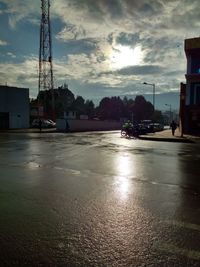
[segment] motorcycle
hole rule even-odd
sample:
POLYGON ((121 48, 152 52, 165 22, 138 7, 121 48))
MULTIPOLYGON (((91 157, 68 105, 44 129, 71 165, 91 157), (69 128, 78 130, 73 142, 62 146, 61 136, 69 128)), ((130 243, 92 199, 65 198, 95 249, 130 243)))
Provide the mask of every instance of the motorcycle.
POLYGON ((137 127, 135 126, 128 128, 124 128, 124 126, 121 130, 121 136, 124 137, 131 137, 138 138, 139 134, 139 131, 137 127))

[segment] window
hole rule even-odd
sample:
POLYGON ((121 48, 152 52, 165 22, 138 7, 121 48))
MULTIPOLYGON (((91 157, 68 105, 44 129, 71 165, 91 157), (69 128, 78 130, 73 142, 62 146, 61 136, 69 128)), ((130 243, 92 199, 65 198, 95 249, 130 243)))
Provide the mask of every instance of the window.
POLYGON ((200 84, 196 84, 194 90, 194 104, 199 105, 200 105, 200 84))
POLYGON ((195 73, 199 74, 200 72, 200 58, 195 56, 196 57, 193 56, 191 60, 191 73, 195 73))

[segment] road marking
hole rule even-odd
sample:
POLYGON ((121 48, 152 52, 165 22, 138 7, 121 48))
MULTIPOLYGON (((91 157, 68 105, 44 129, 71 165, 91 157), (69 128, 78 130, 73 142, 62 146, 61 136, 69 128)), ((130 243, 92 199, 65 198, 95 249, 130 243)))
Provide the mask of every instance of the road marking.
POLYGON ((200 225, 196 224, 189 223, 185 222, 177 221, 164 221, 168 224, 170 224, 177 227, 186 228, 191 230, 200 231, 200 225))
POLYGON ((169 253, 176 254, 178 254, 194 260, 200 260, 200 251, 190 250, 185 249, 181 248, 178 247, 172 244, 162 243, 157 242, 154 246, 155 246, 155 249, 169 253))

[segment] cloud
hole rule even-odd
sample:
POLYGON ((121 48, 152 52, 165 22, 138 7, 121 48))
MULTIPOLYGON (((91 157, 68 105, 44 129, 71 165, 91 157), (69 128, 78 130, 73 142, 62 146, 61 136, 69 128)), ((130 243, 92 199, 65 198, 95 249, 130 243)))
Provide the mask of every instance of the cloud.
POLYGON ((6 53, 7 55, 8 56, 12 58, 16 58, 16 55, 11 52, 8 52, 6 53))
MULTIPOLYGON (((168 61, 176 61, 178 55, 177 43, 183 42, 183 36, 185 20, 185 16, 192 5, 188 2, 185 9, 179 17, 180 22, 179 25, 182 26, 177 36, 176 27, 176 22, 172 23, 172 13, 175 18, 175 13, 179 7, 181 1, 164 1, 156 0, 149 4, 149 1, 127 1, 111 1, 97 0, 92 4, 90 0, 82 1, 80 0, 66 1, 59 0, 53 3, 54 9, 54 13, 58 15, 66 25, 58 35, 60 40, 65 41, 72 39, 76 39, 78 40, 87 38, 87 40, 95 41, 95 45, 98 45, 99 50, 106 55, 107 51, 111 49, 111 45, 119 43, 119 44, 132 46, 141 45, 146 53, 145 62, 149 64, 162 64, 166 66, 168 61), (71 10, 68 16, 66 16, 66 9, 71 10), (73 23, 69 27, 67 26, 69 22, 73 23), (114 4, 116 5, 115 9, 111 8, 114 4), (117 20, 115 13, 118 13, 117 20), (154 17, 150 20, 153 15, 154 17)), ((186 63, 182 60, 181 66, 186 63)))
POLYGON ((86 35, 86 33, 83 27, 81 26, 78 27, 75 25, 69 23, 61 30, 62 31, 58 33, 56 37, 57 39, 66 40, 64 41, 68 40, 75 39, 77 40, 80 39, 84 39, 86 35))
POLYGON ((141 66, 133 66, 124 68, 117 71, 118 74, 130 76, 128 75, 161 75, 165 69, 164 67, 157 65, 145 65, 141 66))
POLYGON ((30 95, 36 97, 37 93, 38 76, 37 69, 38 63, 38 59, 34 57, 27 57, 23 62, 19 63, 9 62, 0 63, 0 73, 1 71, 0 80, 0 84, 4 84, 6 83, 10 86, 16 86, 21 87, 30 88, 30 95))
POLYGON ((6 46, 8 43, 6 41, 0 40, 0 46, 6 46))
POLYGON ((175 71, 170 71, 165 73, 166 78, 167 76, 170 77, 175 77, 179 76, 179 77, 183 76, 184 71, 183 70, 179 71, 181 70, 173 70, 175 71))
MULTIPOLYGON (((53 62, 54 68, 54 73, 57 83, 64 81, 72 81, 78 87, 82 86, 86 91, 86 85, 90 88, 95 87, 102 88, 102 92, 105 92, 105 87, 109 90, 125 90, 137 82, 139 83, 146 78, 151 82, 155 82, 160 91, 172 88, 178 90, 180 81, 184 80, 186 61, 183 49, 183 39, 191 37, 198 36, 200 24, 199 19, 200 12, 199 5, 199 0, 151 0, 94 0, 51 0, 51 19, 54 36, 53 51, 55 56, 59 49, 60 55, 59 60, 55 57, 53 62), (117 71, 113 69, 110 63, 112 51, 117 45, 126 46, 133 48, 139 45, 144 56, 141 65, 126 67, 117 71), (59 27, 54 28, 55 22, 59 22, 59 27)), ((41 12, 40 1, 26 0, 0 0, 5 6, 3 13, 6 12, 9 18, 9 24, 15 34, 15 28, 19 25, 18 31, 22 23, 25 25, 28 21, 34 24, 39 24, 39 21, 41 12)), ((22 63, 10 65, 6 64, 5 68, 8 72, 3 71, 5 76, 19 84, 19 82, 25 83, 32 88, 37 88, 37 80, 34 75, 36 71, 37 57, 27 59, 22 63), (27 79, 24 79, 26 72, 20 73, 25 68, 31 68, 27 72, 27 79)), ((6 45, 6 41, 0 41, 0 45, 6 45)), ((1 69, 4 69, 4 65, 0 65, 1 69)), ((5 54, 10 52, 6 50, 5 54)), ((15 54, 17 57, 17 50, 15 54)))
POLYGON ((134 46, 138 44, 139 42, 140 44, 140 34, 138 33, 132 33, 120 32, 118 36, 117 35, 115 40, 117 44, 126 45, 134 46))
POLYGON ((5 7, 3 12, 8 14, 8 19, 10 27, 13 29, 16 27, 17 23, 23 20, 24 19, 30 19, 35 17, 39 13, 40 9, 38 8, 40 5, 39 1, 25 0, 27 1, 17 0, 0 0, 0 3, 3 3, 5 7))

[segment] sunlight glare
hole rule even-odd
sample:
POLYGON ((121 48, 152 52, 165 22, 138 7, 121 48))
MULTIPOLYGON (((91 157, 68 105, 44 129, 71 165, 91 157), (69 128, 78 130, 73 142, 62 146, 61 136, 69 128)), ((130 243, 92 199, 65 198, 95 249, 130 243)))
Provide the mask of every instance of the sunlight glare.
POLYGON ((141 47, 142 46, 137 46, 134 48, 127 46, 118 45, 113 48, 112 47, 112 51, 110 55, 110 64, 111 68, 115 69, 119 69, 125 67, 141 64, 143 57, 143 53, 141 47))
POLYGON ((123 200, 127 199, 130 189, 130 180, 125 177, 118 176, 117 178, 116 176, 116 190, 118 197, 123 200))
POLYGON ((130 160, 128 156, 129 155, 123 154, 119 155, 118 155, 116 163, 116 169, 118 173, 118 175, 120 175, 127 176, 131 174, 132 167, 131 164, 130 160))

